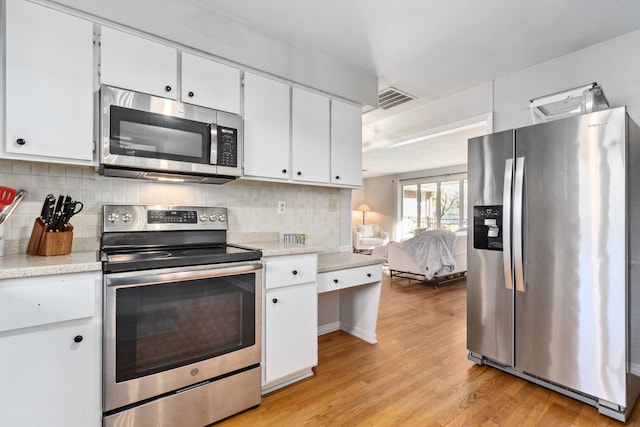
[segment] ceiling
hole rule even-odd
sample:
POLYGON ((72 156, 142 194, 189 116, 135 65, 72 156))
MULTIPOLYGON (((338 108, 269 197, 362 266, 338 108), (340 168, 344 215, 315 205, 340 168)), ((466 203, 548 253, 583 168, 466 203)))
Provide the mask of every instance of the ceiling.
MULTIPOLYGON (((454 132, 450 129, 430 129, 416 112, 417 108, 529 67, 627 33, 640 29, 640 0, 484 0, 163 0, 135 0, 121 10, 141 13, 144 20, 159 20, 166 13, 176 14, 176 9, 190 7, 205 14, 223 16, 224 28, 231 29, 234 21, 301 49, 309 50, 377 76, 379 90, 393 87, 416 97, 414 101, 386 110, 376 109, 363 114, 363 176, 368 177, 466 163, 466 138, 487 132, 483 123, 454 132), (411 136, 404 130, 412 129, 411 136)), ((82 7, 86 0, 53 0, 82 7)), ((108 3, 92 0, 97 6, 108 3)))
MULTIPOLYGON (((525 1, 501 0, 393 0, 189 0, 202 6, 269 33, 288 42, 374 73, 379 78, 379 90, 393 87, 418 98, 402 106, 403 110, 426 104, 531 66, 584 48, 640 28, 640 2, 635 0, 547 0, 525 1)), ((406 128, 402 114, 397 114, 396 107, 385 111, 376 110, 363 115, 364 136, 363 175, 369 177, 462 164, 466 163, 466 138, 488 133, 484 122, 454 130, 429 134, 429 129, 424 129, 425 139, 413 138, 417 142, 407 143, 408 135, 398 135, 393 128, 406 128), (385 133, 372 144, 367 140, 368 128, 379 128, 384 121, 385 133)))

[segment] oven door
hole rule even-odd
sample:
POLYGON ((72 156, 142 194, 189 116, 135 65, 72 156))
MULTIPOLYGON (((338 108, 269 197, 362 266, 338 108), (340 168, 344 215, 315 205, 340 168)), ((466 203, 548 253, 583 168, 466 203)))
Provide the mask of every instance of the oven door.
POLYGON ((109 274, 105 274, 104 341, 104 412, 109 411, 144 400, 202 383, 260 364, 262 263, 249 262, 109 274))

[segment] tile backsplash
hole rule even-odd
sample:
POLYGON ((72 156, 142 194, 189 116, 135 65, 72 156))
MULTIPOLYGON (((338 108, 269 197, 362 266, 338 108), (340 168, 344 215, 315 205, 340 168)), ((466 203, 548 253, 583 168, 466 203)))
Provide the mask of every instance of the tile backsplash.
POLYGON ((99 176, 93 167, 89 167, 7 160, 0 160, 0 185, 27 190, 28 194, 5 224, 5 254, 24 253, 35 219, 40 213, 44 197, 50 193, 55 195, 64 194, 84 203, 84 210, 72 219, 74 230, 73 250, 98 250, 102 220, 101 209, 103 204, 154 204, 216 206, 228 208, 230 236, 246 233, 277 233, 280 237, 285 233, 306 233, 308 244, 322 247, 326 250, 338 250, 340 244, 341 190, 335 188, 244 180, 237 180, 223 185, 171 183, 99 176), (285 201, 286 213, 278 214, 278 201, 285 201))

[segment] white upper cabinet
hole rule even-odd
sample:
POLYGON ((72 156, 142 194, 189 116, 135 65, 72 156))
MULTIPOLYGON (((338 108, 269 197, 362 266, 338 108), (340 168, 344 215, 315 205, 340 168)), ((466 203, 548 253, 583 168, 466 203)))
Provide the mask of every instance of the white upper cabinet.
POLYGON ((103 26, 101 30, 101 45, 100 78, 102 84, 128 89, 167 98, 176 99, 178 95, 176 90, 177 84, 177 49, 137 36, 103 26))
POLYGON ((361 108, 342 102, 333 100, 331 104, 331 183, 336 185, 357 186, 362 186, 362 117, 361 108))
POLYGON ((292 98, 292 178, 296 181, 323 183, 330 183, 330 120, 329 99, 321 95, 293 87, 292 98))
POLYGON ((9 158, 81 164, 90 164, 93 160, 93 26, 91 22, 22 0, 7 0, 6 5, 6 31, 5 46, 6 70, 5 93, 6 135, 3 156, 9 158))
POLYGON ((249 72, 245 72, 243 108, 241 112, 241 70, 189 52, 180 52, 176 49, 148 39, 103 26, 101 33, 101 46, 100 75, 101 83, 215 109, 243 115, 244 125, 243 152, 244 156, 243 173, 246 178, 353 187, 361 186, 361 117, 359 108, 340 101, 332 101, 326 96, 249 72))
POLYGON ((240 114, 240 70, 208 59, 185 52, 182 52, 182 102, 189 103, 237 114, 240 114))
POLYGON ((290 175, 290 89, 288 85, 277 81, 247 72, 244 77, 244 176, 289 180, 290 175))
POLYGON ((178 52, 175 48, 131 34, 109 28, 103 26, 101 38, 101 83, 172 99, 178 99, 183 102, 238 114, 240 113, 240 70, 187 52, 181 52, 181 68, 178 64, 178 52), (181 71, 181 93, 178 93, 178 71, 181 71))

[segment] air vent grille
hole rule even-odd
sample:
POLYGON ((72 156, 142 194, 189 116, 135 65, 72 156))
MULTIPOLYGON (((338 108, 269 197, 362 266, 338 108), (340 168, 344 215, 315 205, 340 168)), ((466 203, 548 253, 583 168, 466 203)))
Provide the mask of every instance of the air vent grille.
POLYGON ((391 87, 382 91, 378 95, 378 107, 385 110, 407 102, 416 98, 408 94, 402 92, 396 89, 391 87))

